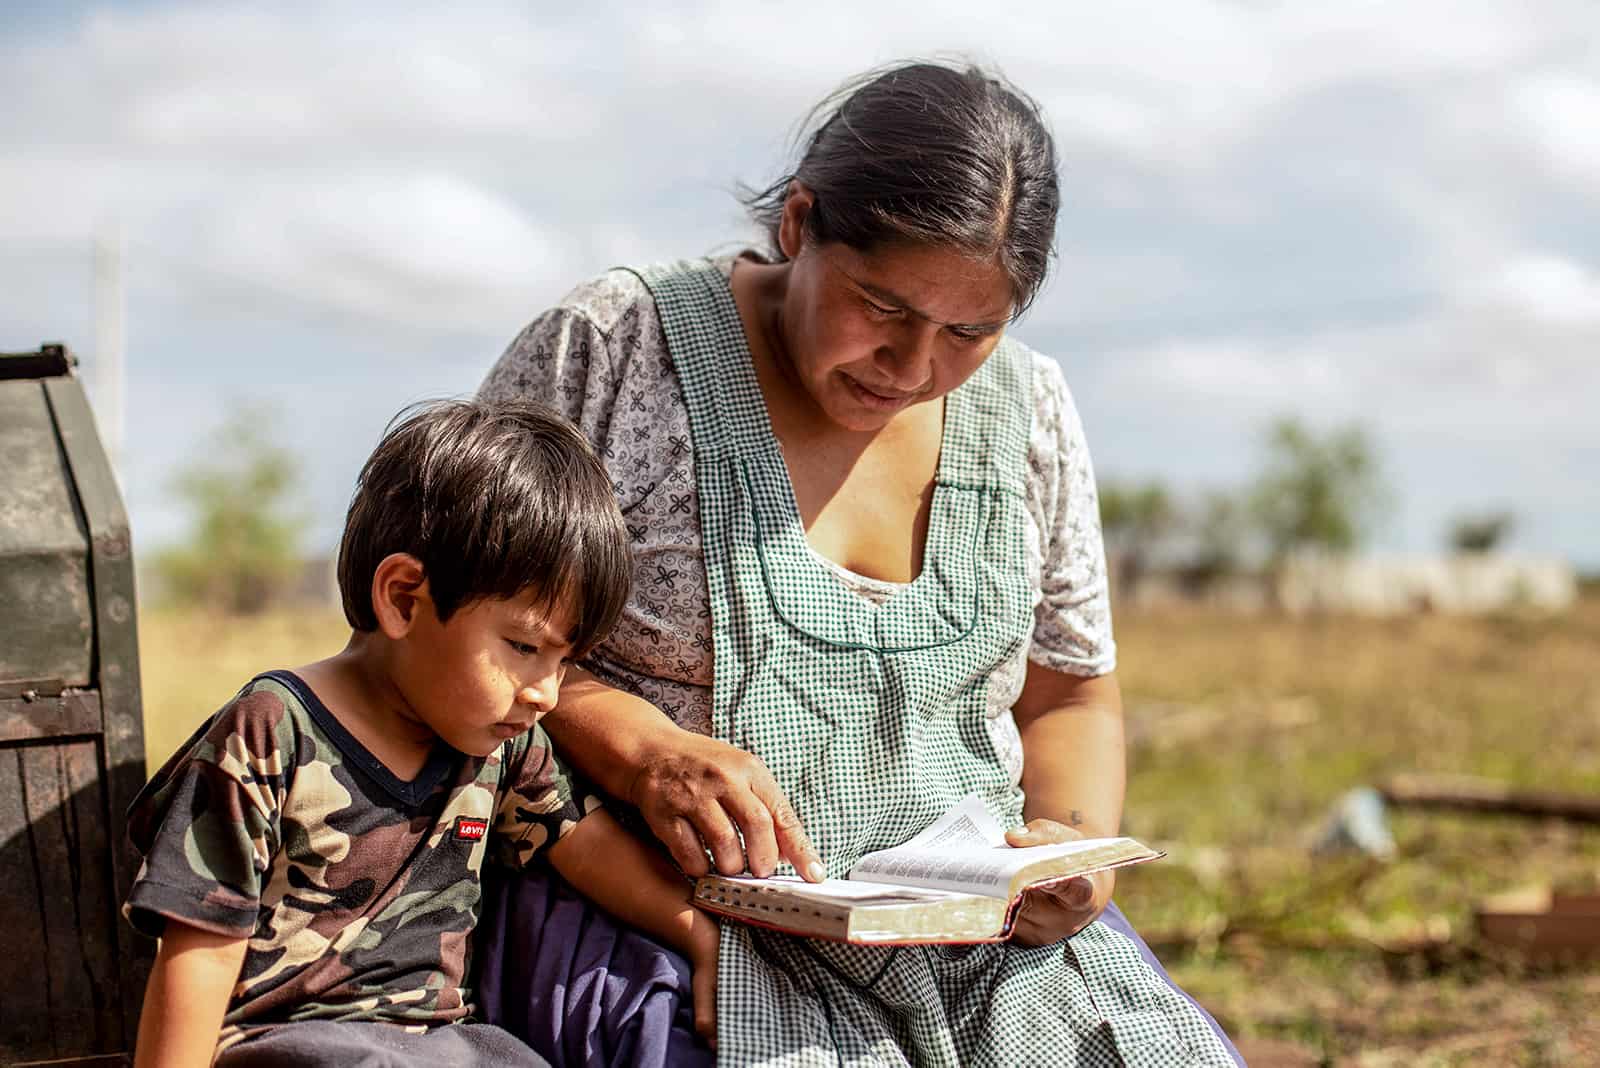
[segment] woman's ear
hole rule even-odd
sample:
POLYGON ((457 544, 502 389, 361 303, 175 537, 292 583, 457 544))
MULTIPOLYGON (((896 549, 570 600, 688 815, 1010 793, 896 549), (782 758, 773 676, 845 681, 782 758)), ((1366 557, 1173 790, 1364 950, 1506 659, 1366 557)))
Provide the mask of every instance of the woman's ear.
POLYGON ((379 630, 391 640, 404 638, 415 623, 419 612, 433 610, 431 594, 421 561, 408 553, 393 553, 384 558, 374 571, 371 593, 371 599, 379 630))
POLYGON ((792 261, 798 257, 805 240, 805 223, 815 203, 815 194, 799 180, 793 180, 789 185, 779 222, 778 235, 779 247, 785 258, 792 261))

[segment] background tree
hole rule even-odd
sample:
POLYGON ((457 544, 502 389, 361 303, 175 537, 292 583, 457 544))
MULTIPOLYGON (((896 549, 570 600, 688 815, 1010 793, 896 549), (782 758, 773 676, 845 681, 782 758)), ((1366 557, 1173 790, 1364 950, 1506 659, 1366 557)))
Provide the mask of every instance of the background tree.
POLYGON ((1181 576, 1186 588, 1193 592, 1202 590, 1218 580, 1241 571, 1256 539, 1251 523, 1249 502, 1237 494, 1215 490, 1205 494, 1193 510, 1188 523, 1191 550, 1182 567, 1181 576))
POLYGON ((1514 528, 1514 516, 1506 511, 1497 511, 1482 514, 1462 516, 1453 521, 1448 532, 1448 543, 1454 551, 1462 553, 1487 553, 1501 547, 1514 528))
POLYGON ((1102 528, 1105 536, 1114 580, 1123 592, 1131 592, 1146 571, 1161 543, 1179 523, 1179 512, 1166 488, 1157 481, 1137 486, 1111 482, 1100 485, 1099 496, 1102 528))
POLYGON ((301 534, 306 519, 295 504, 300 469, 294 455, 271 439, 271 415, 257 408, 236 413, 212 437, 209 449, 178 473, 174 489, 192 515, 186 540, 157 554, 153 564, 167 594, 176 602, 206 605, 223 611, 245 614, 259 612, 296 582, 302 565, 301 534))
POLYGON ((1298 420, 1289 417, 1274 424, 1267 435, 1267 459, 1252 491, 1252 510, 1266 545, 1270 562, 1277 565, 1293 552, 1312 549, 1335 553, 1346 553, 1358 547, 1365 533, 1366 522, 1384 497, 1376 457, 1368 438, 1359 427, 1338 428, 1320 437, 1298 420))

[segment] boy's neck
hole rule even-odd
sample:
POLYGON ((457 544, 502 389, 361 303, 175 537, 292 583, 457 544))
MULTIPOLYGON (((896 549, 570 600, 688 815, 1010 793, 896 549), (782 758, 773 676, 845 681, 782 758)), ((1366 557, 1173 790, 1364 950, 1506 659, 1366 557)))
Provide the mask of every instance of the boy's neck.
POLYGON ((355 631, 341 653, 295 670, 339 722, 399 779, 409 781, 419 773, 438 741, 437 735, 414 714, 394 680, 388 666, 389 643, 380 635, 355 631))

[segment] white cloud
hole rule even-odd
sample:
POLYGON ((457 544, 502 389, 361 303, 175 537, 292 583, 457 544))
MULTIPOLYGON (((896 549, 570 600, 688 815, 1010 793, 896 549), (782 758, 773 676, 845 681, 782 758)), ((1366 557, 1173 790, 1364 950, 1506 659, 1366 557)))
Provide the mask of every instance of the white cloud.
POLYGON ((1510 315, 1525 318, 1549 327, 1600 328, 1600 274, 1569 258, 1541 253, 1532 253, 1505 262, 1493 276, 1483 295, 1501 306, 1510 315))
POLYGON ((559 279, 569 265, 557 239, 536 225, 512 203, 455 175, 419 172, 413 174, 343 175, 266 179, 235 192, 222 206, 202 257, 240 278, 256 277, 276 292, 381 320, 470 330, 486 322, 499 322, 525 307, 528 294, 559 279))
MULTIPOLYGON (((1592 194, 1595 181, 1600 181, 1600 78, 1560 70, 1537 73, 1515 88, 1510 96, 1510 110, 1514 120, 1519 120, 1536 146, 1560 169, 1574 178, 1587 182, 1592 194)), ((1593 59, 1600 64, 1600 48, 1593 59)))
MULTIPOLYGON (((758 4, 592 5, 565 11, 516 3, 315 5, 224 1, 103 9, 48 37, 11 32, 0 45, 0 95, 27 103, 0 117, 0 294, 68 291, 32 284, 39 263, 6 248, 81 249, 106 218, 122 220, 133 263, 171 321, 155 325, 130 306, 130 338, 189 334, 203 317, 225 336, 230 314, 207 281, 405 337, 419 355, 464 332, 488 338, 482 359, 540 304, 607 264, 700 253, 743 233, 728 186, 774 173, 785 136, 819 95, 850 74, 895 57, 959 49, 997 64, 1044 104, 1057 132, 1065 167, 1061 271, 1022 333, 1089 339, 1069 353, 1077 375, 1093 371, 1157 416, 1202 404, 1233 424, 1291 409, 1330 419, 1361 415, 1410 433, 1460 434, 1535 451, 1546 441, 1598 445, 1578 398, 1596 396, 1600 253, 1575 206, 1592 207, 1600 163, 1600 30, 1588 0, 1250 5, 1233 3, 1073 5, 815 1, 802 11, 758 4), (1400 311, 1369 311, 1398 293, 1400 311)), ((27 335, 58 336, 61 299, 46 308, 4 307, 1 319, 27 335)), ((305 341, 336 355, 351 339, 302 323, 305 341)), ((1149 435, 1126 436, 1136 463, 1168 463, 1149 435)), ((199 359, 186 373, 244 380, 244 370, 199 359)), ((52 269, 83 272, 75 251, 52 269)), ((373 397, 374 411, 407 397, 373 397)))

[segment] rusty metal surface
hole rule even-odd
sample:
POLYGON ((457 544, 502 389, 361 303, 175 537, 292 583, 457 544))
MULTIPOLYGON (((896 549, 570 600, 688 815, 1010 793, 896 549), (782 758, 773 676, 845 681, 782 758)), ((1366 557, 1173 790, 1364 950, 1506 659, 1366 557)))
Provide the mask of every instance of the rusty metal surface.
MULTIPOLYGON (((14 357, 0 355, 0 919, 0 1063, 126 1064, 154 945, 122 923, 119 908, 133 877, 134 860, 126 845, 125 812, 145 778, 131 542, 126 514, 80 383, 70 372, 36 380, 18 379, 14 357)), ((72 363, 42 351, 32 367, 44 372, 72 363)))
POLYGON ((70 372, 76 361, 60 343, 45 344, 37 351, 14 353, 0 353, 0 379, 35 379, 65 375, 70 372))
POLYGON ((101 733, 102 714, 99 695, 92 691, 78 690, 54 696, 0 698, 0 743, 80 736, 94 737, 101 733))
POLYGON ((68 462, 60 445, 47 393, 39 381, 0 381, 0 679, 54 677, 69 685, 86 686, 90 680, 92 641, 88 537, 73 494, 68 462))
POLYGON ((93 739, 49 745, 16 745, 0 748, 0 912, 6 919, 0 978, 5 1010, 0 1013, 0 1062, 114 1053, 131 1047, 124 1040, 123 1001, 117 957, 120 937, 105 819, 105 784, 101 781, 99 747, 93 739))
MULTIPOLYGON (((45 387, 71 473, 78 503, 89 532, 96 646, 95 676, 103 714, 103 757, 107 786, 105 817, 110 831, 110 852, 116 901, 124 900, 137 870, 137 860, 126 838, 126 812, 146 777, 135 604, 136 600, 131 534, 121 495, 80 382, 74 376, 46 380, 45 387)), ((119 923, 118 968, 123 989, 131 992, 124 1001, 125 1025, 129 1049, 136 1034, 143 989, 153 959, 155 943, 119 923)))
POLYGON ((52 344, 41 345, 36 352, 0 352, 0 379, 49 379, 60 374, 71 374, 78 361, 60 341, 52 344))

